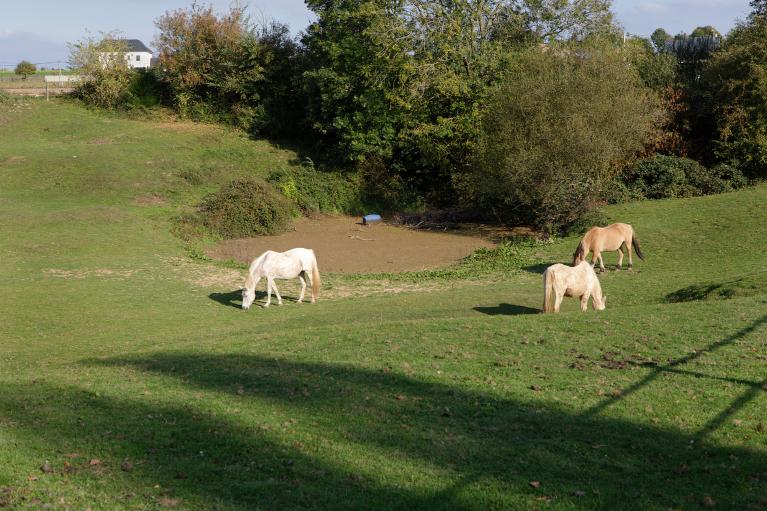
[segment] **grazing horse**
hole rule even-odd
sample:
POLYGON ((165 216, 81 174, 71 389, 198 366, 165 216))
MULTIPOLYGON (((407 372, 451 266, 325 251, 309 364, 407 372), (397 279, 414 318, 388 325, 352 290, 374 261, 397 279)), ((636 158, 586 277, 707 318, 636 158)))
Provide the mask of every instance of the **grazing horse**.
POLYGON ((249 309, 255 299, 255 288, 262 277, 267 279, 267 300, 263 307, 269 307, 271 300, 272 289, 275 293, 279 304, 282 305, 282 299, 273 279, 290 279, 298 277, 301 283, 301 291, 297 302, 302 303, 306 287, 306 280, 309 273, 312 286, 311 297, 311 303, 315 302, 320 290, 321 282, 315 254, 312 249, 296 248, 282 253, 267 251, 255 259, 251 263, 243 292, 242 309, 249 309))
POLYGON ((618 254, 617 270, 621 270, 623 259, 622 247, 625 245, 628 254, 629 262, 628 268, 633 269, 631 250, 632 245, 640 259, 644 260, 639 242, 631 225, 623 223, 616 223, 605 227, 592 227, 585 235, 580 242, 573 256, 573 266, 577 265, 586 258, 589 252, 592 252, 592 266, 599 260, 601 272, 606 272, 601 254, 602 251, 611 251, 616 250, 618 254))
POLYGON ((592 266, 586 261, 582 261, 577 266, 571 267, 561 264, 555 264, 548 267, 544 273, 544 297, 543 312, 559 312, 560 306, 564 296, 579 297, 582 312, 587 310, 589 297, 592 297, 592 305, 595 310, 604 310, 607 296, 603 296, 599 280, 592 266))

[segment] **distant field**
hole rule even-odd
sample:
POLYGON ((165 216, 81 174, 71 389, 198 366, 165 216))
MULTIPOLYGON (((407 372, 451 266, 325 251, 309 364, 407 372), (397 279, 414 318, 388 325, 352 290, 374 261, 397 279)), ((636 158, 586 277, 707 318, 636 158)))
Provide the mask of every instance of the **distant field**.
POLYGON ((0 90, 17 89, 34 89, 45 88, 44 76, 49 75, 53 76, 66 75, 74 74, 72 70, 46 70, 44 71, 38 71, 34 74, 29 76, 25 79, 11 71, 0 71, 0 90))
POLYGON ((242 268, 189 259, 186 245, 171 234, 171 220, 235 175, 264 175, 272 168, 297 164, 295 152, 223 128, 164 119, 137 120, 96 112, 66 101, 0 101, 0 280, 0 507, 27 509, 463 509, 626 509, 767 509, 767 186, 697 199, 644 202, 606 208, 610 219, 633 223, 647 258, 632 272, 611 272, 601 277, 608 310, 582 314, 570 298, 559 315, 538 314, 542 300, 541 270, 550 263, 569 260, 577 238, 487 253, 450 269, 405 274, 325 275, 326 288, 317 305, 291 303, 298 286, 284 283, 285 306, 243 311, 238 308, 242 268))

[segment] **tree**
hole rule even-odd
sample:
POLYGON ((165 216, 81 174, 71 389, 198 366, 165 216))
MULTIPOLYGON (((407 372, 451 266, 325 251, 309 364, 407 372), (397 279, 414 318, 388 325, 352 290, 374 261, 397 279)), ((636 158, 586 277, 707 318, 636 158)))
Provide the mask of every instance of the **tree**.
POLYGON ((704 76, 708 89, 708 113, 715 124, 715 136, 717 143, 717 156, 726 161, 739 163, 744 173, 753 178, 767 178, 767 17, 755 16, 731 31, 723 49, 713 56, 704 76))
POLYGON ((23 80, 26 80, 27 76, 36 72, 36 66, 29 61, 23 60, 17 65, 14 71, 16 75, 21 75, 23 80))
POLYGON ((694 29, 690 36, 691 37, 710 37, 721 38, 721 34, 712 26, 700 26, 694 29))
POLYGON ((542 228, 554 229, 572 221, 596 202, 604 188, 651 137, 662 117, 656 96, 643 85, 635 69, 627 65, 623 53, 611 47, 558 45, 546 51, 531 49, 521 53, 504 74, 491 96, 485 112, 478 154, 472 170, 462 177, 458 185, 469 204, 492 211, 501 221, 530 222, 542 228))
POLYGON ((136 73, 130 68, 125 56, 128 49, 125 40, 119 38, 116 32, 101 33, 99 37, 88 36, 75 43, 68 43, 70 51, 69 63, 72 68, 76 69, 83 78, 75 89, 75 94, 88 103, 104 108, 112 109, 126 104, 130 98, 131 94, 130 90, 136 73))
POLYGON ((158 51, 163 80, 168 84, 173 92, 177 107, 183 115, 204 116, 213 113, 230 113, 236 109, 243 117, 252 117, 255 113, 248 99, 252 84, 262 79, 261 69, 257 62, 258 45, 249 26, 244 7, 232 7, 230 11, 220 16, 213 12, 212 6, 204 7, 194 3, 189 8, 167 12, 156 21, 159 34, 154 42, 158 51))
POLYGON ((562 39, 585 39, 596 34, 616 34, 607 0, 493 0, 473 1, 411 0, 308 0, 307 4, 318 16, 303 39, 312 68, 305 73, 310 125, 348 160, 363 163, 372 159, 388 168, 394 176, 421 190, 430 202, 449 203, 455 198, 452 192, 452 173, 464 171, 473 155, 480 130, 480 119, 487 92, 499 79, 506 62, 517 49, 562 39))
POLYGON ((673 38, 666 30, 662 28, 657 28, 652 34, 650 38, 657 52, 661 52, 665 51, 666 46, 667 42, 673 40, 673 38))
POLYGON ((761 17, 762 18, 767 17, 767 0, 750 0, 750 6, 752 10, 749 16, 749 19, 752 23, 757 18, 761 17))

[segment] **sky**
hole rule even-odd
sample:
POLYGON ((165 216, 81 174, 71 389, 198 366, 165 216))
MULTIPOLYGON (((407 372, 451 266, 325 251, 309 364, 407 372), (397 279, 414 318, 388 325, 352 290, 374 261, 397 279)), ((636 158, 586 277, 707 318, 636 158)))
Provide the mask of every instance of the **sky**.
MULTIPOLYGON (((139 39, 151 47, 155 32, 154 21, 166 11, 189 7, 191 0, 0 0, 0 69, 13 67, 21 60, 29 60, 43 67, 55 67, 57 62, 66 63, 68 56, 67 42, 75 42, 87 35, 117 30, 125 37, 139 39)), ((697 26, 712 25, 723 33, 729 31, 738 19, 744 19, 749 11, 748 0, 613 0, 614 11, 618 20, 628 33, 648 37, 657 27, 665 28, 669 33, 690 32, 697 26)), ((305 28, 314 17, 302 0, 240 0, 241 4, 246 5, 253 20, 258 21, 273 19, 288 24, 294 34, 305 28)), ((202 4, 211 4, 218 12, 227 11, 232 4, 232 0, 202 0, 202 4)))

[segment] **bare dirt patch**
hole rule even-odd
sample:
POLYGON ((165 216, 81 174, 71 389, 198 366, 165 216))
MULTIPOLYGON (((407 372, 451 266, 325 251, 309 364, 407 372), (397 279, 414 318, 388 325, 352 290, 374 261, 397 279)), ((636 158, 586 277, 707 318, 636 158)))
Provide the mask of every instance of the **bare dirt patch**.
POLYGON ((75 269, 71 270, 55 269, 44 269, 43 272, 46 276, 67 279, 83 279, 92 277, 103 278, 112 278, 123 279, 132 277, 139 270, 125 270, 101 268, 97 269, 75 269))
POLYGON ((13 164, 18 162, 22 162, 27 159, 26 158, 25 156, 12 156, 0 162, 0 164, 4 165, 9 164, 13 164))
POLYGON ((156 194, 150 194, 146 195, 139 196, 134 199, 134 203, 141 206, 164 206, 168 204, 167 199, 160 195, 156 194))
POLYGON ((114 141, 110 138, 94 138, 96 139, 92 139, 87 142, 90 145, 99 145, 110 144, 114 141))
POLYGON ((386 224, 360 225, 358 218, 334 216, 314 219, 299 219, 295 224, 295 230, 278 236, 266 236, 225 241, 206 251, 207 255, 216 259, 231 260, 247 263, 266 250, 284 251, 296 247, 310 248, 315 251, 321 271, 352 273, 367 273, 413 271, 450 265, 469 255, 478 248, 495 246, 493 242, 481 237, 440 232, 415 230, 386 224))

